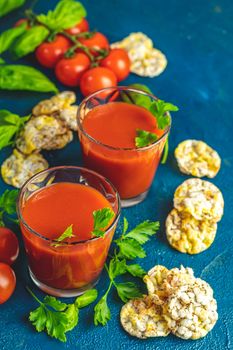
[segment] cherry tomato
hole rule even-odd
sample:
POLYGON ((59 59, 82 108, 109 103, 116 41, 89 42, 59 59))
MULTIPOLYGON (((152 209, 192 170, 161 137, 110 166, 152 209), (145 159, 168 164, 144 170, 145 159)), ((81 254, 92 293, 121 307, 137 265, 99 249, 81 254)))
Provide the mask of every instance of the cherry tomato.
POLYGON ((98 50, 104 49, 108 50, 109 48, 109 42, 107 38, 102 33, 98 32, 97 32, 90 38, 79 38, 80 43, 87 47, 91 49, 91 53, 96 56, 98 55, 98 52, 95 51, 98 50))
POLYGON ((57 35, 53 41, 51 42, 45 42, 38 46, 35 53, 36 57, 40 64, 48 68, 53 68, 59 60, 69 48, 71 45, 70 41, 68 39, 61 35, 57 35))
POLYGON ((64 58, 60 60, 57 64, 55 68, 55 73, 58 80, 65 85, 70 86, 78 86, 82 74, 89 68, 90 64, 90 60, 88 56, 86 54, 82 53, 76 53, 73 57, 69 58, 64 58))
POLYGON ((123 80, 129 75, 130 69, 130 60, 127 53, 124 49, 112 49, 107 57, 106 57, 100 62, 100 66, 108 68, 112 70, 115 74, 118 80, 119 81, 123 80))
POLYGON ((16 279, 15 274, 11 267, 8 265, 4 263, 0 263, 0 304, 2 304, 8 300, 14 291, 16 284, 16 279))
POLYGON ((91 69, 84 73, 80 81, 80 88, 83 95, 86 96, 98 90, 108 87, 113 87, 117 85, 117 79, 115 74, 110 69, 103 67, 96 67, 91 69))
MULTIPOLYGON (((21 18, 23 19, 19 19, 14 25, 14 27, 17 27, 23 23, 27 22, 29 21, 25 18, 21 18)), ((29 27, 31 26, 27 25, 27 29, 31 28, 29 27)))
POLYGON ((0 262, 3 262, 7 264, 11 265, 14 263, 18 256, 19 252, 19 245, 18 240, 15 234, 9 229, 4 227, 0 227, 0 262))
POLYGON ((76 35, 82 32, 86 32, 89 31, 89 26, 88 22, 84 17, 81 21, 72 28, 67 29, 66 32, 72 35, 76 35))

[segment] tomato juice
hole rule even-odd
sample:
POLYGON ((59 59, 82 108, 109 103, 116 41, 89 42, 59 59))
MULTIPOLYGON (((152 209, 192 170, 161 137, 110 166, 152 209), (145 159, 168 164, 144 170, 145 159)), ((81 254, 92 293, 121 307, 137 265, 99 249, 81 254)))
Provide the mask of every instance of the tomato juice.
POLYGON ((121 199, 125 200, 134 198, 144 193, 146 194, 152 182, 156 170, 158 166, 167 136, 167 130, 164 131, 157 128, 156 119, 149 110, 140 106, 119 101, 115 101, 104 104, 94 105, 92 109, 88 108, 86 114, 80 105, 79 114, 79 134, 85 166, 102 174, 112 182, 116 187, 120 195, 121 199), (135 144, 135 140, 137 129, 148 131, 156 134, 158 139, 154 144, 141 148, 136 148, 135 144))
POLYGON ((24 240, 25 247, 28 258, 30 274, 35 283, 42 289, 51 294, 63 296, 69 296, 75 295, 89 288, 96 283, 104 265, 115 229, 119 213, 105 196, 96 189, 90 186, 74 183, 58 182, 34 191, 25 201, 20 204, 20 225, 24 240), (104 237, 92 237, 91 232, 93 229, 93 211, 107 207, 112 208, 115 213, 115 218, 109 228, 106 228, 104 237), (59 246, 54 246, 54 242, 72 223, 74 237, 66 239, 64 243, 59 246), (69 290, 75 291, 73 294, 69 295, 69 290), (61 293, 65 289, 68 293, 61 293))

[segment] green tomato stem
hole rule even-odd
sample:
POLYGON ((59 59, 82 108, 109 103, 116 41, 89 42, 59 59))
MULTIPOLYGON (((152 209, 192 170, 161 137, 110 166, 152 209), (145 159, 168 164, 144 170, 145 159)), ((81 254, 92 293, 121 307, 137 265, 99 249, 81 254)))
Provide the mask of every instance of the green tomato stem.
POLYGON ((166 140, 163 152, 163 155, 161 160, 161 164, 165 164, 167 160, 169 148, 169 146, 168 137, 167 140, 166 140))

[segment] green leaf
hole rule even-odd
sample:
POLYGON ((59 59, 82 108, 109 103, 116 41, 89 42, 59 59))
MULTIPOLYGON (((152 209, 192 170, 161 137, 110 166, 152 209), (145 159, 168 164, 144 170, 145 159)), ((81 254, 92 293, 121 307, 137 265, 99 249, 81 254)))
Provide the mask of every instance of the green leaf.
POLYGON ((94 311, 94 323, 97 327, 98 324, 102 324, 104 326, 109 321, 111 317, 111 313, 109 308, 107 304, 107 299, 106 295, 104 296, 103 296, 95 306, 94 311))
POLYGON ((121 300, 126 303, 129 300, 133 298, 140 297, 142 295, 135 283, 131 282, 126 282, 124 283, 116 283, 117 292, 121 300))
POLYGON ((167 160, 168 156, 169 148, 169 142, 168 137, 167 137, 164 147, 162 159, 161 160, 161 164, 165 164, 167 160))
POLYGON ((128 224, 129 226, 128 221, 126 217, 124 217, 123 222, 123 234, 125 234, 126 233, 128 229, 128 224))
POLYGON ((61 301, 56 298, 52 296, 45 296, 44 301, 42 302, 48 306, 52 307, 54 310, 59 311, 64 311, 66 309, 67 305, 66 303, 62 303, 61 301))
POLYGON ((4 58, 3 60, 0 56, 0 64, 4 64, 5 63, 4 58))
POLYGON ((157 100, 152 102, 152 103, 149 109, 152 114, 156 117, 157 125, 158 128, 163 130, 164 129, 170 125, 171 121, 170 115, 168 114, 166 114, 166 112, 173 111, 177 111, 179 110, 177 106, 176 106, 171 103, 163 101, 164 100, 157 100))
MULTIPOLYGON (((135 104, 142 107, 149 109, 150 105, 151 105, 152 101, 151 97, 147 96, 146 94, 144 95, 140 93, 129 91, 123 91, 122 90, 121 95, 123 101, 131 104, 135 104)), ((133 88, 147 93, 152 94, 152 92, 146 85, 140 84, 133 84, 128 86, 129 88, 133 88)))
POLYGON ((56 86, 43 74, 34 68, 32 67, 21 65, 0 65, 0 90, 23 90, 43 92, 58 92, 56 86))
POLYGON ((0 200, 0 211, 2 211, 10 215, 15 214, 16 212, 16 204, 18 196, 19 191, 17 190, 8 190, 8 189, 1 195, 0 200))
POLYGON ((10 46, 14 43, 17 38, 23 34, 26 30, 27 25, 26 23, 22 23, 22 24, 14 28, 11 28, 1 33, 0 38, 0 54, 1 54, 10 48, 10 46))
POLYGON ((82 308, 87 306, 95 301, 98 295, 98 293, 96 289, 92 289, 87 291, 82 295, 80 296, 75 300, 75 304, 78 308, 82 308))
POLYGON ((126 263, 125 259, 121 260, 118 259, 118 258, 114 258, 110 260, 109 267, 108 269, 109 273, 110 279, 114 279, 116 277, 125 273, 126 271, 126 263))
POLYGON ((65 231, 55 240, 57 242, 53 242, 52 241, 51 246, 57 247, 61 245, 64 241, 65 239, 69 238, 74 237, 73 230, 73 224, 71 224, 71 225, 67 227, 65 231))
POLYGON ((130 265, 126 265, 127 272, 131 274, 132 276, 142 278, 146 273, 146 271, 138 264, 132 264, 130 265))
POLYGON ((136 132, 137 136, 135 138, 135 144, 137 148, 140 148, 145 147, 154 143, 158 138, 156 134, 143 130, 139 129, 138 128, 136 132))
POLYGON ((35 310, 30 312, 29 319, 32 323, 35 328, 36 328, 37 332, 40 332, 44 330, 46 326, 47 317, 46 308, 42 305, 35 309, 35 310))
POLYGON ((128 259, 133 259, 137 257, 142 258, 143 258, 147 255, 146 254, 144 250, 141 246, 135 239, 129 238, 124 238, 123 240, 119 240, 115 241, 119 248, 120 252, 120 257, 122 257, 128 259))
POLYGON ((0 3, 0 17, 2 17, 12 11, 18 8, 24 4, 25 2, 25 0, 1 0, 0 3))
POLYGON ((159 221, 153 222, 146 220, 135 227, 135 228, 125 235, 125 238, 132 238, 138 242, 141 245, 145 243, 149 240, 150 236, 154 235, 159 229, 160 225, 159 221))
POLYGON ((11 51, 15 56, 16 58, 20 58, 32 52, 46 39, 49 34, 49 30, 43 26, 35 26, 28 29, 18 38, 14 44, 11 49, 11 51))
POLYGON ((94 224, 94 228, 92 232, 92 235, 97 237, 101 237, 104 236, 104 229, 105 229, 109 226, 111 221, 115 214, 111 208, 102 208, 104 209, 100 209, 93 212, 94 224))
POLYGON ((63 342, 66 342, 66 334, 65 336, 66 328, 69 324, 69 320, 67 314, 64 312, 54 312, 47 309, 46 310, 47 317, 46 322, 46 328, 48 335, 57 339, 63 342))
POLYGON ((46 14, 41 14, 37 16, 37 20, 43 24, 47 27, 52 31, 59 31, 70 28, 74 26, 81 21, 82 18, 86 16, 86 11, 81 3, 74 0, 60 0, 56 7, 53 11, 51 10, 46 14))
POLYGON ((75 304, 71 304, 70 306, 69 304, 65 312, 65 313, 67 317, 68 321, 65 327, 65 332, 70 331, 78 324, 79 316, 79 311, 75 304))
POLYGON ((6 110, 0 110, 0 150, 5 147, 6 147, 11 144, 13 137, 17 135, 24 124, 28 119, 27 117, 25 120, 25 117, 22 118, 17 115, 10 112, 6 110))

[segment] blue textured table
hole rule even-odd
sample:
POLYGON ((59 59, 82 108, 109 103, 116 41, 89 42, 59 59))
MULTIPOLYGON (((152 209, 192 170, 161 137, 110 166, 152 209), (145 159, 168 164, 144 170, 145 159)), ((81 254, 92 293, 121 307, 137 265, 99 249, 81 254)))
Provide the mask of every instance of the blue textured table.
MULTIPOLYGON (((62 349, 123 349, 131 350, 144 349, 185 349, 194 350, 233 349, 233 305, 232 252, 233 248, 232 219, 233 207, 232 203, 233 187, 232 160, 232 91, 233 69, 232 59, 233 49, 233 27, 232 23, 233 5, 232 0, 195 0, 191 1, 173 0, 164 1, 154 0, 114 0, 110 1, 104 0, 94 1, 83 0, 88 12, 88 19, 92 28, 97 28, 108 36, 111 41, 115 41, 134 31, 143 31, 152 38, 156 46, 166 53, 169 63, 165 72, 156 79, 143 79, 131 75, 124 84, 136 82, 147 84, 157 96, 177 104, 181 109, 174 117, 170 141, 171 147, 168 163, 164 166, 160 166, 148 197, 144 202, 135 207, 123 210, 122 216, 126 215, 132 225, 146 219, 161 221, 161 230, 147 247, 148 256, 143 262, 144 268, 148 269, 156 264, 164 264, 170 268, 182 264, 193 268, 197 276, 201 276, 212 285, 218 304, 219 319, 212 332, 200 341, 184 341, 171 335, 165 338, 156 338, 143 341, 128 336, 121 327, 119 321, 119 313, 121 304, 114 294, 110 299, 112 318, 106 327, 94 327, 92 318, 93 306, 80 311, 80 322, 77 328, 68 334, 68 341, 64 344, 50 338, 45 334, 36 332, 27 320, 28 312, 37 306, 25 289, 26 284, 32 286, 27 271, 23 247, 15 267, 17 278, 17 288, 12 298, 5 304, 0 306, 0 350, 23 349, 43 350, 62 349), (170 248, 165 238, 164 221, 171 207, 174 190, 186 177, 178 171, 173 154, 174 147, 181 141, 188 138, 193 138, 205 140, 218 151, 222 158, 221 171, 213 181, 222 190, 225 200, 225 214, 218 226, 217 236, 214 243, 206 252, 193 256, 181 254, 170 248)), ((50 95, 35 93, 0 93, 0 107, 24 115, 28 113, 35 104, 50 95)), ((75 141, 63 150, 45 154, 51 166, 65 164, 82 165, 79 144, 75 141)), ((9 27, 22 15, 22 9, 0 20, 0 31, 9 27)), ((53 7, 56 1, 41 1, 36 6, 37 11, 45 11, 53 7)), ((100 293, 106 286, 104 273, 97 287, 100 293)), ((10 153, 10 149, 1 153, 0 162, 10 153)), ((37 65, 33 58, 28 58, 24 61, 37 65)), ((6 187, 0 179, 1 194, 6 187)), ((37 294, 42 297, 43 293, 33 287, 37 294)), ((51 72, 45 71, 52 77, 51 72)))

